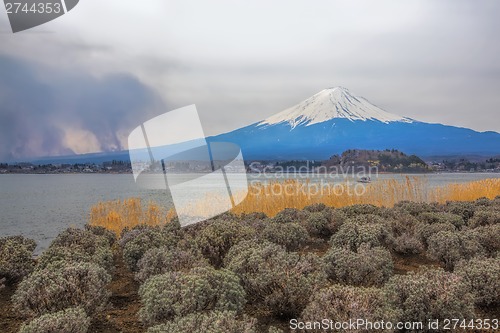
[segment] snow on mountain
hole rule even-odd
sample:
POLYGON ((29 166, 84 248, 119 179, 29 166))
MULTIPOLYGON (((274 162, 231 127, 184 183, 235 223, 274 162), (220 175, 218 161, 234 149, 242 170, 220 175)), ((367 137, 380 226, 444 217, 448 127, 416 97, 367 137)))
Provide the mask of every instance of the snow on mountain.
POLYGON ((338 118, 347 119, 351 121, 359 120, 366 121, 366 120, 379 121, 384 123, 395 122, 413 123, 412 119, 389 113, 374 105, 365 99, 354 95, 347 89, 343 87, 336 87, 323 90, 309 98, 292 107, 270 117, 259 123, 258 126, 266 126, 287 123, 293 128, 304 125, 308 126, 338 118))

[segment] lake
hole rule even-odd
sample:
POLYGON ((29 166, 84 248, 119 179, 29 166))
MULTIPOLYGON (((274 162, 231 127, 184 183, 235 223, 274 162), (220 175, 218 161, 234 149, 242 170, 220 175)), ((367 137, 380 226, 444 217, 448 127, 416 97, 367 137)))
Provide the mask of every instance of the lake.
MULTIPOLYGON (((54 237, 69 226, 83 227, 88 220, 90 209, 96 202, 135 197, 139 197, 146 202, 152 200, 167 207, 172 207, 172 201, 168 192, 163 189, 147 189, 137 186, 131 174, 75 174, 61 175, 5 174, 0 176, 0 236, 17 235, 22 235, 36 240, 38 244, 37 253, 46 248, 54 237)), ((424 178, 430 187, 440 186, 450 183, 460 183, 489 178, 500 178, 500 173, 444 173, 440 174, 410 175, 424 178)), ((381 174, 373 181, 388 179, 400 179, 406 175, 381 174)), ((301 178, 308 177, 314 182, 322 177, 317 175, 305 175, 289 175, 285 178, 301 178)), ((266 176, 249 174, 249 180, 267 181, 266 176)), ((186 175, 175 175, 181 183, 186 175)), ((189 195, 188 188, 185 196, 189 195)))

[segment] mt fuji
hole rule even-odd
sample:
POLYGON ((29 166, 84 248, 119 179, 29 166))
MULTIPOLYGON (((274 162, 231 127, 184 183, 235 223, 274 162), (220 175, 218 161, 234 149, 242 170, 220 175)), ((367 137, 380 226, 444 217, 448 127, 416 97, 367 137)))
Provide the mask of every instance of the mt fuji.
POLYGON ((347 88, 335 87, 323 90, 296 105, 259 122, 230 132, 207 138, 208 141, 223 141, 236 143, 240 146, 245 159, 326 159, 335 154, 339 154, 348 149, 371 149, 376 150, 397 149, 406 153, 424 156, 439 155, 496 155, 500 153, 500 134, 496 132, 478 132, 471 129, 438 124, 427 123, 390 113, 374 105, 364 98, 352 94, 347 88))

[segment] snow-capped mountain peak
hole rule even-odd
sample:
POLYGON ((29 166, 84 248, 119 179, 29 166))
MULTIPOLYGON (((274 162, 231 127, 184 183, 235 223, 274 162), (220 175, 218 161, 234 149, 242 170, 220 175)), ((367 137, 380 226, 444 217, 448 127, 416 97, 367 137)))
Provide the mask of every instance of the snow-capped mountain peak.
POLYGON ((289 123, 292 129, 302 125, 308 126, 337 118, 343 118, 351 121, 360 120, 365 121, 369 120, 374 121, 379 121, 384 123, 395 122, 399 122, 412 123, 412 119, 389 113, 372 104, 365 99, 354 95, 347 89, 343 87, 336 87, 323 90, 309 98, 292 107, 270 117, 259 123, 258 126, 264 126, 273 125, 281 123, 289 123))

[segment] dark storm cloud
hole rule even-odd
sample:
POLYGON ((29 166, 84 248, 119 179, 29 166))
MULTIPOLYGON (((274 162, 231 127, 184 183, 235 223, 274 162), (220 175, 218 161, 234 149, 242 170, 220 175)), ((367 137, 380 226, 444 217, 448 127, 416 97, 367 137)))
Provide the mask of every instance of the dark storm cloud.
POLYGON ((64 143, 64 131, 67 125, 69 131, 76 126, 80 129, 92 133, 98 140, 101 150, 124 149, 119 134, 133 128, 156 114, 163 112, 165 108, 160 98, 146 86, 129 74, 121 74, 107 75, 97 78, 81 72, 67 73, 37 66, 5 56, 0 56, 0 129, 0 160, 11 160, 26 157, 49 155, 58 155, 72 153, 71 149, 64 143))

